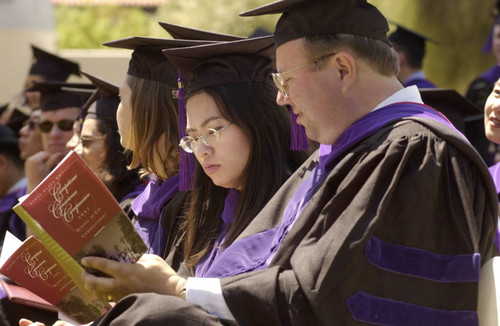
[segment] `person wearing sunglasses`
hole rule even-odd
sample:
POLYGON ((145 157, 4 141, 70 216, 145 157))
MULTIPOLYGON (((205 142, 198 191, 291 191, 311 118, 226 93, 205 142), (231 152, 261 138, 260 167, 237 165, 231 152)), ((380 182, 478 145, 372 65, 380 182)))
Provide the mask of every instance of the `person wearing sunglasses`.
POLYGON ((41 109, 36 109, 31 112, 29 119, 24 122, 22 127, 19 132, 19 141, 20 157, 24 160, 36 153, 43 150, 42 138, 40 130, 38 127, 40 121, 41 109))
POLYGON ((25 170, 28 181, 28 187, 27 191, 30 192, 50 172, 69 151, 66 147, 66 143, 70 140, 73 134, 73 123, 78 118, 81 107, 89 97, 94 87, 92 84, 79 84, 60 82, 45 82, 34 85, 30 90, 41 92, 40 111, 41 109, 40 119, 38 123, 38 128, 41 134, 43 150, 29 157, 25 163, 25 170))

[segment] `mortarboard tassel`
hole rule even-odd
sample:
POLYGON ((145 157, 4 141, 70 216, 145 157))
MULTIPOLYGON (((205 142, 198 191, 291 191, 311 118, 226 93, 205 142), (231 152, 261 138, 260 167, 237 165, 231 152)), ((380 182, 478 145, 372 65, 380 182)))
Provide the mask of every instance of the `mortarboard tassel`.
MULTIPOLYGON (((179 149, 180 153, 180 172, 179 191, 188 191, 193 189, 193 177, 195 169, 195 163, 193 154, 185 152, 183 149, 179 149)), ((181 139, 186 135, 185 130, 187 121, 186 114, 185 96, 185 92, 180 71, 178 71, 178 93, 177 95, 178 105, 179 139, 181 139)))
POLYGON ((302 125, 298 125, 296 121, 297 115, 293 113, 293 110, 290 105, 289 107, 291 123, 291 136, 290 149, 294 151, 308 150, 309 145, 305 131, 304 127, 302 125))

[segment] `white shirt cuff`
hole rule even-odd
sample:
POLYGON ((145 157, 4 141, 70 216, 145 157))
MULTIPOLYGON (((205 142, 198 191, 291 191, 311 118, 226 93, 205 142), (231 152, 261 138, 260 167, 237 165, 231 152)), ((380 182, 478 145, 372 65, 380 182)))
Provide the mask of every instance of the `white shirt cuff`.
POLYGON ((204 278, 188 277, 186 285, 186 300, 189 302, 195 303, 200 305, 211 314, 221 319, 230 320, 235 320, 227 305, 223 296, 219 278, 204 278))

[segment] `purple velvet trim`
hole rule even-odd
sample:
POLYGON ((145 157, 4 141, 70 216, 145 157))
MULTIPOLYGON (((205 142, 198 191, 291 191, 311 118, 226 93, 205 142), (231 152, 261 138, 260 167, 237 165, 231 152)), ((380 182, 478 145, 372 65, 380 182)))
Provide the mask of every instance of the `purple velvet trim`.
POLYGON ((140 236, 148 247, 147 253, 156 255, 163 256, 166 244, 166 238, 165 240, 164 230, 160 219, 155 219, 143 218, 139 217, 136 222, 134 226, 140 236))
POLYGON ((481 74, 481 78, 492 84, 494 84, 500 77, 500 65, 495 65, 493 66, 483 73, 481 74))
MULTIPOLYGON (((23 241, 26 237, 26 227, 24 222, 18 217, 16 213, 12 211, 12 212, 9 218, 8 226, 11 233, 19 239, 23 241)), ((0 199, 0 213, 12 209, 15 204, 17 204, 17 199, 22 196, 26 194, 26 186, 0 199), (9 206, 10 204, 10 208, 4 209, 9 206)))
POLYGON ((2 213, 11 210, 16 203, 17 203, 17 199, 21 196, 19 196, 19 191, 18 191, 7 194, 0 198, 0 213, 2 213))
POLYGON ((342 134, 334 145, 320 145, 320 163, 311 173, 309 177, 301 184, 287 205, 281 223, 276 227, 234 242, 217 257, 217 267, 206 273, 204 277, 224 277, 236 275, 246 272, 264 269, 270 263, 285 237, 308 202, 333 166, 332 162, 340 155, 354 145, 373 134, 389 123, 410 116, 426 117, 437 120, 456 130, 440 113, 424 105, 413 103, 397 103, 372 112, 355 123, 342 134))
POLYGON ((289 106, 291 125, 291 135, 290 150, 296 151, 307 150, 309 146, 308 140, 306 135, 305 128, 301 125, 297 124, 296 119, 297 119, 297 115, 293 113, 293 110, 291 106, 289 106))
POLYGON ((150 181, 142 193, 138 195, 132 204, 132 209, 136 216, 154 219, 158 219, 165 204, 178 192, 179 182, 179 174, 166 179, 161 185, 154 181, 150 181))
POLYGON ((149 182, 142 182, 136 186, 131 192, 127 194, 122 198, 120 199, 120 203, 126 200, 127 199, 134 197, 136 197, 142 193, 143 193, 145 189, 149 182))
POLYGON ((429 81, 425 79, 413 79, 404 84, 405 88, 406 87, 414 85, 418 87, 419 88, 436 88, 436 85, 429 81))
POLYGON ((385 125, 391 122, 399 120, 408 117, 419 117, 428 118, 439 122, 449 127, 466 139, 449 121, 445 116, 428 106, 416 103, 403 102, 392 104, 371 112, 357 121, 340 135, 335 144, 331 145, 320 144, 320 155, 319 164, 322 170, 326 171, 332 168, 332 164, 337 157, 354 145, 378 131, 385 125))
POLYGON ((480 277, 481 257, 479 253, 455 255, 444 255, 434 253, 421 249, 398 245, 385 242, 372 236, 367 242, 365 248, 365 255, 369 263, 381 269, 391 272, 421 278, 438 282, 450 283, 453 282, 478 282, 480 277))
POLYGON ((226 268, 227 266, 218 264, 218 259, 225 249, 222 247, 234 218, 234 215, 239 196, 239 192, 234 189, 230 189, 225 201, 224 209, 222 215, 223 225, 215 242, 211 251, 204 256, 196 265, 196 277, 210 277, 206 275, 218 275, 224 272, 219 269, 219 267, 226 268))
POLYGON ((488 168, 494 182, 497 193, 497 195, 500 195, 500 163, 498 163, 488 168))
POLYGON ((478 315, 476 311, 452 311, 436 309, 375 296, 362 291, 358 291, 346 300, 346 304, 354 320, 375 325, 394 326, 475 326, 479 326, 478 315))
MULTIPOLYGON (((180 150, 180 174, 179 191, 188 191, 193 189, 193 177, 195 169, 195 161, 193 153, 189 153, 181 149, 180 150)), ((185 130, 187 122, 186 111, 185 90, 183 85, 182 76, 180 71, 178 71, 178 120, 179 136, 179 140, 186 136, 185 130)))

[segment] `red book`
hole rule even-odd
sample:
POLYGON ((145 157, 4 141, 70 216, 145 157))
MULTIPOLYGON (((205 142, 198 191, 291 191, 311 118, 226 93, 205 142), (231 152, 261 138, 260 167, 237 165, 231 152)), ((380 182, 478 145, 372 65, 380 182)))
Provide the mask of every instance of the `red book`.
MULTIPOLYGON (((71 151, 47 177, 29 194, 20 199, 20 203, 15 206, 14 210, 22 219, 40 241, 46 251, 69 277, 89 301, 93 301, 92 296, 84 289, 81 275, 85 268, 80 263, 81 258, 88 256, 99 256, 124 262, 134 263, 146 252, 147 248, 130 221, 108 189, 77 154, 71 151)), ((43 295, 35 289, 33 284, 25 285, 29 274, 19 273, 8 277, 55 305, 59 305, 57 299, 43 295)), ((28 248, 24 244, 11 258, 16 263, 22 262, 21 256, 28 248)), ((36 247, 34 243, 29 242, 29 251, 36 247)), ((38 284, 42 287, 48 285, 38 284)), ((65 313, 71 317, 67 312, 61 309, 65 313)), ((0 271, 3 272, 4 264, 0 271)), ((41 248, 37 247, 38 252, 41 248)))

